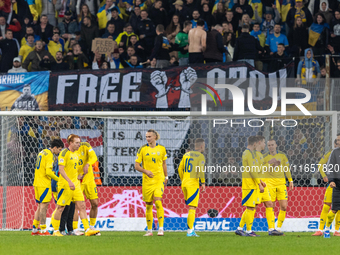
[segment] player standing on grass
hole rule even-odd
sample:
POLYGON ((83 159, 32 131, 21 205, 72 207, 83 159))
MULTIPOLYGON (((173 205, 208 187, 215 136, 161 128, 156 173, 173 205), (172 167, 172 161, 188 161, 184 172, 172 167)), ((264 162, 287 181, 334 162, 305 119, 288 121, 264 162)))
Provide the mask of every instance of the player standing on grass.
MULTIPOLYGON (((90 214, 90 228, 95 231, 95 227, 98 210, 98 195, 97 188, 93 171, 92 166, 98 159, 96 154, 90 144, 86 142, 82 142, 78 151, 80 155, 79 162, 79 173, 78 179, 81 180, 81 188, 86 198, 90 200, 91 205, 90 214)), ((73 224, 73 228, 77 230, 78 222, 78 214, 76 211, 73 224)))
POLYGON ((86 236, 90 236, 98 234, 101 231, 90 229, 87 217, 83 193, 82 194, 80 183, 78 179, 78 165, 80 156, 78 152, 80 145, 80 137, 73 134, 68 137, 67 141, 69 145, 68 148, 63 150, 59 156, 59 170, 60 176, 58 184, 58 194, 57 209, 53 216, 51 220, 54 230, 54 236, 63 236, 59 231, 60 219, 63 211, 66 205, 69 205, 73 200, 76 206, 76 210, 79 210, 80 217, 84 226, 86 236))
POLYGON ((251 230, 256 210, 257 204, 259 202, 258 189, 261 194, 264 190, 263 184, 265 185, 258 177, 256 158, 256 152, 255 152, 257 140, 256 136, 250 136, 248 139, 248 144, 247 149, 243 152, 242 157, 242 165, 241 169, 242 173, 242 206, 247 207, 242 216, 246 225, 247 230, 246 233, 243 230, 243 226, 241 226, 242 218, 240 224, 240 225, 235 232, 236 235, 245 236, 250 236, 257 237, 256 233, 251 230))
POLYGON ((182 190, 184 195, 185 203, 189 206, 189 210, 187 220, 188 229, 187 236, 194 236, 198 237, 194 230, 195 214, 199 199, 199 181, 201 178, 202 188, 202 192, 206 191, 205 190, 205 179, 204 174, 205 158, 203 154, 205 148, 205 144, 204 139, 200 138, 195 140, 195 150, 186 153, 183 157, 180 163, 178 170, 179 175, 182 182, 182 190))
POLYGON ((278 217, 277 230, 281 232, 281 228, 285 219, 288 201, 288 197, 286 185, 286 176, 288 179, 289 185, 289 189, 293 190, 294 186, 291 174, 289 167, 289 162, 286 154, 281 151, 278 151, 276 141, 271 138, 267 143, 268 148, 269 152, 264 155, 264 163, 271 163, 275 158, 280 164, 275 168, 279 170, 270 171, 268 175, 269 179, 266 179, 266 183, 269 189, 273 204, 274 206, 277 199, 279 201, 280 211, 278 217))
POLYGON ((268 173, 263 171, 265 167, 269 168, 270 164, 274 167, 278 166, 281 162, 275 159, 271 159, 268 163, 264 161, 263 154, 261 153, 265 148, 265 137, 261 136, 257 136, 256 151, 256 158, 259 168, 259 176, 261 180, 265 182, 264 188, 264 192, 263 193, 259 193, 259 199, 258 203, 264 203, 264 204, 266 208, 266 215, 268 226, 268 234, 274 236, 281 236, 284 234, 283 233, 276 230, 275 229, 275 217, 273 208, 273 204, 269 187, 268 182, 268 173))
POLYGON ((54 161, 54 155, 58 156, 64 145, 62 141, 58 139, 56 139, 51 142, 50 148, 42 150, 38 155, 36 163, 34 182, 33 184, 35 193, 35 197, 38 207, 36 211, 34 216, 33 227, 32 235, 50 235, 46 230, 46 215, 49 203, 52 198, 51 179, 58 181, 59 178, 52 172, 54 161), (41 233, 37 231, 40 223, 41 233))
POLYGON ((324 233, 324 237, 330 237, 330 227, 335 217, 335 215, 340 209, 340 155, 340 149, 339 147, 334 149, 331 153, 331 154, 327 163, 327 173, 329 182, 329 186, 333 189, 332 196, 332 207, 327 216, 326 227, 324 233))
POLYGON ((155 202, 159 227, 158 236, 164 236, 164 232, 163 228, 164 222, 164 210, 161 202, 164 191, 164 185, 166 185, 168 180, 166 163, 167 155, 165 147, 155 142, 160 139, 160 135, 155 130, 151 129, 147 131, 146 136, 147 143, 141 147, 138 150, 135 162, 135 169, 138 171, 143 173, 143 179, 142 190, 143 200, 146 204, 146 217, 148 230, 144 236, 152 236, 153 214, 153 202, 155 199, 155 202))
MULTIPOLYGON (((328 184, 325 194, 323 207, 320 216, 319 230, 312 235, 313 236, 323 236, 323 232, 325 224, 327 219, 327 215, 331 207, 332 201, 332 197, 333 189, 328 184)), ((324 182, 328 183, 328 178, 324 170, 327 163, 331 154, 332 150, 330 150, 322 157, 318 165, 318 169, 322 177, 324 182)), ((338 232, 340 225, 340 213, 338 212, 335 217, 335 229, 334 236, 340 236, 340 233, 338 232)), ((338 134, 337 137, 334 142, 334 148, 338 148, 340 145, 340 134, 338 134)))

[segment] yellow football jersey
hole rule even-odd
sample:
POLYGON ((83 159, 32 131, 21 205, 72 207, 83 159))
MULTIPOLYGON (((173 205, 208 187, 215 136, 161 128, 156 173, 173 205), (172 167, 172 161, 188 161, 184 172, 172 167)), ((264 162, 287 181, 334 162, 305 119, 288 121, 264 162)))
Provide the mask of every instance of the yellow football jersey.
POLYGON ((154 177, 153 178, 149 178, 146 174, 143 174, 143 184, 153 184, 158 182, 161 180, 163 181, 165 177, 164 174, 163 166, 163 161, 167 159, 167 155, 165 147, 161 145, 157 144, 154 148, 149 148, 151 147, 147 144, 139 148, 136 158, 135 162, 140 163, 138 164, 142 163, 142 167, 147 170, 151 171, 154 175, 154 177))
POLYGON ((43 149, 38 155, 36 163, 34 181, 33 186, 38 187, 50 188, 51 186, 51 178, 57 181, 58 181, 59 178, 53 173, 54 156, 50 149, 43 149))
POLYGON ((287 176, 289 182, 292 182, 292 178, 289 166, 289 162, 287 157, 286 154, 281 151, 277 151, 277 153, 273 156, 269 153, 264 154, 264 159, 265 163, 268 163, 271 159, 275 158, 277 160, 281 161, 281 164, 276 168, 272 170, 274 171, 268 171, 268 179, 266 179, 266 185, 267 183, 269 187, 274 187, 287 184, 286 183, 286 178, 287 176))
POLYGON ((204 173, 205 159, 204 155, 202 153, 195 151, 190 151, 185 154, 182 159, 179 166, 178 171, 180 177, 182 182, 182 187, 198 187, 199 189, 199 180, 200 178, 202 183, 205 183, 204 173))
POLYGON ((318 164, 319 164, 318 167, 318 169, 323 179, 326 175, 326 172, 325 174, 324 169, 325 168, 324 165, 326 165, 331 154, 332 150, 329 150, 321 159, 318 164))
MULTIPOLYGON (((64 166, 65 173, 66 173, 68 177, 75 185, 80 187, 80 183, 78 179, 78 169, 79 155, 78 151, 72 152, 68 149, 64 149, 60 154, 58 160, 59 167, 60 165, 64 166)), ((63 178, 61 174, 60 175, 60 176, 58 184, 58 188, 65 187, 69 187, 68 182, 63 178)))
POLYGON ((257 189, 260 182, 260 180, 256 177, 258 177, 257 173, 258 169, 258 165, 255 154, 255 151, 253 152, 248 149, 247 149, 243 152, 242 157, 242 169, 241 167, 242 173, 242 189, 257 189))
POLYGON ((89 164, 88 173, 84 176, 82 184, 86 184, 92 182, 94 182, 94 177, 92 165, 98 160, 96 154, 90 144, 86 142, 82 142, 80 147, 78 151, 79 155, 79 160, 78 164, 79 166, 78 170, 78 174, 83 174, 83 168, 85 164, 89 164))

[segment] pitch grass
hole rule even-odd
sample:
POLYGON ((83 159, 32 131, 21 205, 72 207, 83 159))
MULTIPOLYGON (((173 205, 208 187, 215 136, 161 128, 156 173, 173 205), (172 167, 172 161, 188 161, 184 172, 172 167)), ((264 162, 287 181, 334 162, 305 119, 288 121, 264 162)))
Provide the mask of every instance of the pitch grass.
POLYGON ((0 231, 0 254, 31 254, 35 255, 46 254, 50 255, 57 254, 69 254, 73 255, 78 254, 113 254, 118 255, 122 254, 137 255, 162 255, 173 254, 177 255, 184 254, 210 254, 214 255, 221 254, 264 254, 262 255, 272 254, 277 255, 282 254, 286 255, 299 254, 339 254, 340 244, 340 237, 333 237, 326 239, 322 237, 312 237, 310 233, 287 233, 282 237, 272 237, 265 233, 259 233, 261 237, 240 237, 232 233, 201 232, 199 238, 189 237, 183 232, 166 232, 164 237, 159 237, 155 235, 152 237, 143 237, 144 232, 103 232, 100 237, 71 236, 59 237, 31 236, 29 231, 12 232, 6 231, 0 231))

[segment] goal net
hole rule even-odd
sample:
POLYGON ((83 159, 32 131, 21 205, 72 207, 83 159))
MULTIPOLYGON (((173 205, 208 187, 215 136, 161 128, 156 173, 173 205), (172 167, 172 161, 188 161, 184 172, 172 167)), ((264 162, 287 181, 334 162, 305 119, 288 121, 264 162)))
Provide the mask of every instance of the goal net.
MULTIPOLYGON (((50 112, 46 113, 20 112, 1 112, 1 166, 0 209, 1 229, 30 229, 37 206, 34 196, 33 180, 37 153, 47 147, 54 138, 61 138, 67 147, 66 138, 71 133, 79 135, 82 141, 90 143, 98 156, 99 164, 99 172, 96 180, 98 185, 99 207, 96 227, 101 230, 134 231, 142 231, 146 228, 145 213, 146 208, 142 198, 142 174, 135 170, 134 164, 138 148, 146 143, 145 134, 148 129, 156 129, 161 137, 158 143, 166 147, 168 157, 167 162, 169 181, 164 191, 163 202, 165 213, 165 231, 182 231, 187 229, 186 220, 188 209, 184 202, 178 170, 179 163, 186 152, 194 149, 193 142, 196 138, 204 138, 206 145, 205 151, 207 191, 201 194, 196 216, 195 228, 199 231, 234 231, 237 227, 244 209, 241 205, 242 196, 241 192, 242 174, 240 170, 242 163, 242 154, 247 146, 247 137, 255 135, 263 135, 267 140, 274 139, 278 149, 287 155, 290 165, 295 188, 288 192, 288 206, 286 219, 282 227, 282 231, 315 231, 318 227, 326 185, 321 177, 317 165, 323 155, 333 148, 338 128, 337 124, 340 117, 336 112, 313 112, 311 117, 292 112, 290 116, 281 116, 275 115, 265 118, 257 116, 233 117, 219 113, 203 117, 190 116, 190 112, 50 112)), ((254 231, 267 231, 264 205, 260 205, 256 213, 253 227, 254 231)), ((47 215, 49 219, 56 205, 52 198, 47 215)), ((275 214, 277 218, 279 207, 276 201, 275 214)), ((157 217, 155 217, 154 227, 157 228, 157 217)), ((89 213, 90 205, 88 200, 86 204, 89 213)), ((265 148, 263 154, 269 150, 265 148)))

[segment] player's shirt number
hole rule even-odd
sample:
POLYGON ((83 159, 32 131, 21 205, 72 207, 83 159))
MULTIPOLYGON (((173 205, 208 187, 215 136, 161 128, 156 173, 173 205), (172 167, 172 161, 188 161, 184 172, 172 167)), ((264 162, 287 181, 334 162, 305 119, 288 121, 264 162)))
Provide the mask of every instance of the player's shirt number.
POLYGON ((39 170, 42 158, 41 154, 38 158, 37 162, 36 163, 36 169, 39 170))
POLYGON ((152 160, 155 164, 156 162, 155 158, 152 158, 152 160))
POLYGON ((189 160, 187 157, 185 164, 184 172, 186 172, 190 173, 192 170, 193 166, 191 162, 192 160, 193 162, 193 158, 189 158, 189 160))

